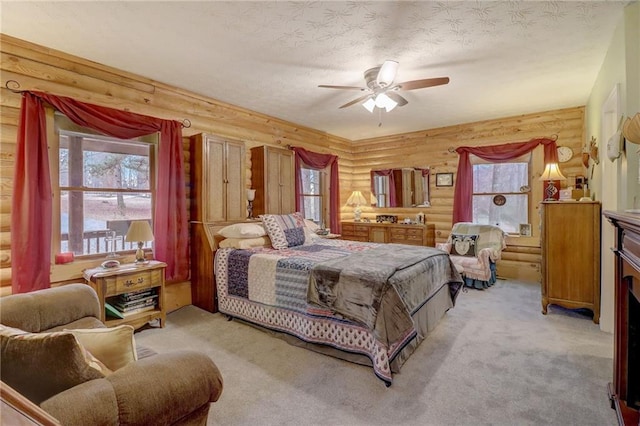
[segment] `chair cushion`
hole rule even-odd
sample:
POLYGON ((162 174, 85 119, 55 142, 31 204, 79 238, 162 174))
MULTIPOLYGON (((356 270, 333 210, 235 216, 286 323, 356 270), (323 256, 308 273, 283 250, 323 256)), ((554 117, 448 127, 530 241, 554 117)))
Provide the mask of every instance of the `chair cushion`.
POLYGON ((107 366, 110 370, 115 371, 123 367, 129 363, 137 360, 137 356, 134 335, 134 328, 129 325, 121 325, 116 327, 110 328, 75 329, 69 330, 87 350, 98 359, 107 366))
POLYGON ((38 404, 54 395, 87 381, 105 377, 91 355, 78 341, 74 335, 68 332, 40 333, 29 333, 0 325, 0 351, 2 363, 2 367, 0 371, 1 379, 33 402, 38 404))
POLYGON ((479 237, 478 235, 460 234, 451 234, 451 254, 460 256, 477 257, 477 252, 476 250, 479 237))

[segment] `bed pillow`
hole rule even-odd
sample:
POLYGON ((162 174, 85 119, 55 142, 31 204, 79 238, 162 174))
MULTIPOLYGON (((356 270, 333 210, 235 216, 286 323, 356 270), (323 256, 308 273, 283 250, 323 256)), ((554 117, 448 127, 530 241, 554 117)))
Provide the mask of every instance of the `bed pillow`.
POLYGON ((263 224, 259 223, 237 223, 225 227, 219 230, 218 233, 226 238, 256 238, 266 236, 267 232, 263 224))
POLYGON ((0 348, 2 355, 1 379, 37 405, 43 401, 57 394, 87 381, 106 377, 96 364, 92 365, 92 356, 78 341, 74 335, 68 332, 38 333, 17 333, 12 329, 0 325, 0 348))
POLYGON ((249 249, 255 247, 271 247, 271 241, 268 236, 261 236, 263 237, 251 238, 230 238, 222 240, 218 245, 221 249, 222 248, 249 249))
POLYGON ((478 235, 458 234, 452 234, 451 243, 451 254, 454 255, 472 257, 476 257, 477 253, 476 248, 479 237, 478 235))
POLYGON ((284 215, 272 215, 268 214, 260 216, 271 241, 273 249, 282 249, 290 247, 299 246, 305 244, 305 224, 304 219, 301 213, 297 212, 296 213, 284 215))
POLYGON ((316 223, 309 219, 305 219, 305 226, 304 230, 305 236, 305 244, 312 244, 322 238, 316 233, 320 228, 316 223))
POLYGON ((321 228, 320 227, 320 226, 310 219, 305 219, 304 222, 305 222, 305 226, 312 232, 314 233, 321 228))
POLYGON ((87 349, 90 353, 107 366, 110 370, 115 371, 137 360, 137 356, 134 335, 134 329, 131 325, 122 325, 110 328, 77 329, 65 330, 71 333, 77 338, 81 345, 87 349))

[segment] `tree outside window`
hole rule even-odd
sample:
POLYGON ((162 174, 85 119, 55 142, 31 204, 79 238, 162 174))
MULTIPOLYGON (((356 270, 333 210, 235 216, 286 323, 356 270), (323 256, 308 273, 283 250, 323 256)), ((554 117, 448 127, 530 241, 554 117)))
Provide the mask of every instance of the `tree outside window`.
POLYGON ((304 208, 305 218, 310 219, 320 225, 324 223, 324 217, 323 175, 322 170, 307 168, 301 168, 302 188, 302 196, 304 208))
POLYGON ((132 243, 124 243, 124 237, 132 220, 152 220, 153 189, 153 144, 98 136, 90 134, 60 131, 59 140, 59 173, 60 223, 59 247, 61 252, 70 251, 77 255, 101 254, 133 249, 132 243))

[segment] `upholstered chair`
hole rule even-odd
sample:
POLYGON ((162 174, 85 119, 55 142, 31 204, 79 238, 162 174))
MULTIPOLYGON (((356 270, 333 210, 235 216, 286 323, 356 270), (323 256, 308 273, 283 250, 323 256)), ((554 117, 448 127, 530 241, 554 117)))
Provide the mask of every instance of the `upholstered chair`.
POLYGON ((496 263, 501 257, 501 253, 506 247, 505 233, 499 226, 478 224, 466 222, 455 223, 446 243, 438 243, 436 247, 448 252, 452 261, 458 269, 462 268, 462 273, 466 286, 481 289, 488 288, 496 282, 496 263))

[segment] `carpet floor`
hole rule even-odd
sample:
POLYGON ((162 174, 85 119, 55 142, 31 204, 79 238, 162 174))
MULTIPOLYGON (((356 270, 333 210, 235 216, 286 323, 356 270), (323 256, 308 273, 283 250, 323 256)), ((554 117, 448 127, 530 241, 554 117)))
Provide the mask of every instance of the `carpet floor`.
POLYGON ((612 378, 613 335, 602 331, 583 313, 550 306, 548 315, 541 315, 539 284, 500 280, 491 289, 462 292, 456 304, 395 376, 392 386, 388 388, 374 375, 372 369, 296 347, 239 321, 228 321, 221 314, 211 314, 190 305, 169 314, 165 329, 147 328, 135 334, 137 342, 160 352, 182 349, 192 349, 204 352, 213 359, 223 374, 224 390, 220 400, 212 405, 209 415, 211 425, 491 425, 617 425, 616 417, 607 397, 607 384, 612 378))

